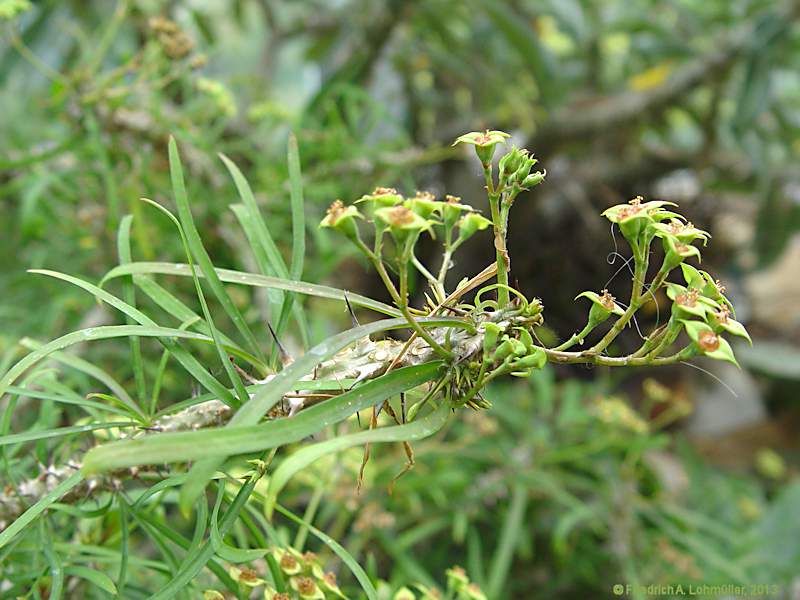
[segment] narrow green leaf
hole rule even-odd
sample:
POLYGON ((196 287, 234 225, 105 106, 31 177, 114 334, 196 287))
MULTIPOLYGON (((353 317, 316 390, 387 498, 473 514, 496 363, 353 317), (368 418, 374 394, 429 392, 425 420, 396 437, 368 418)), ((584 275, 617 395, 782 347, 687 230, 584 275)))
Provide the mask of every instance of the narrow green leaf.
POLYGON ((218 515, 224 494, 225 481, 221 479, 218 483, 219 488, 216 502, 212 513, 211 524, 211 543, 214 549, 214 553, 225 561, 233 563, 241 563, 248 562, 259 559, 268 553, 268 549, 241 549, 233 547, 225 543, 222 535, 219 530, 218 523, 218 515))
POLYGON ((16 363, 0 378, 0 397, 4 394, 13 383, 28 369, 52 353, 80 343, 96 340, 107 339, 137 335, 145 337, 176 338, 183 338, 206 341, 211 341, 208 337, 201 334, 176 329, 159 327, 148 327, 132 325, 122 325, 118 326, 103 326, 79 330, 65 335, 54 340, 31 352, 16 363))
MULTIPOLYGON (((226 269, 217 268, 215 271, 220 280, 224 282, 253 286, 280 289, 325 298, 344 301, 345 293, 352 305, 364 307, 389 316, 401 316, 400 311, 394 307, 376 300, 361 295, 343 291, 332 287, 250 273, 226 269)), ((148 262, 135 262, 128 265, 121 265, 110 270, 103 278, 100 285, 113 278, 133 274, 157 274, 187 276, 192 276, 189 267, 186 263, 148 262)))
POLYGON ((50 569, 50 586, 48 600, 58 600, 62 594, 64 576, 64 572, 61 558, 56 553, 53 547, 53 536, 50 530, 48 520, 42 519, 40 522, 39 536, 42 549, 50 569))
MULTIPOLYGON (((133 369, 138 399, 140 408, 145 406, 147 396, 145 376, 141 350, 141 338, 131 336, 130 341, 133 369)), ((118 259, 121 264, 130 264, 132 260, 130 241, 131 226, 133 219, 133 215, 125 215, 121 221, 118 230, 117 243, 118 259)), ((123 297, 130 306, 136 307, 136 299, 135 288, 132 281, 125 280, 123 284, 123 297)), ((128 324, 134 324, 134 320, 130 316, 126 316, 128 324)))
MULTIPOLYGON (((301 411, 295 417, 274 420, 255 425, 217 428, 188 432, 167 433, 135 439, 123 440, 92 448, 84 458, 83 466, 84 472, 91 473, 144 464, 184 461, 258 451, 279 446, 300 440, 328 425, 343 420, 357 411, 375 404, 391 396, 425 383, 435 377, 442 363, 434 362, 422 365, 397 369, 382 377, 365 383, 336 397, 301 411)), ((274 380, 260 390, 272 389, 274 380)), ((190 473, 187 482, 193 477, 190 473)))
MULTIPOLYGON (((221 159, 229 170, 243 204, 243 209, 232 207, 245 232, 262 271, 264 275, 274 274, 284 279, 299 279, 287 267, 260 212, 249 184, 236 165, 224 155, 220 154, 221 159)), ((285 323, 285 319, 291 306, 290 294, 285 297, 281 296, 281 302, 282 306, 276 326, 276 332, 280 334, 285 323)), ((293 312, 301 332, 302 343, 307 344, 307 324, 304 314, 298 305, 293 312)), ((304 253, 304 225, 301 234, 304 253)), ((295 230, 294 209, 293 203, 293 235, 295 230)), ((302 195, 299 200, 302 204, 302 195)), ((301 215, 301 225, 303 220, 301 215)))
MULTIPOLYGON (((179 362, 200 384, 213 393, 218 394, 219 399, 229 405, 235 404, 232 394, 209 373, 196 358, 178 344, 166 338, 159 340, 176 358, 179 362)), ((158 328, 157 324, 145 314, 99 287, 67 274, 46 270, 31 270, 30 272, 49 276, 69 282, 83 289, 129 316, 145 327, 158 328)), ((143 416, 142 408, 136 407, 137 411, 143 416)), ((191 337, 189 336, 176 336, 172 335, 169 337, 191 337)), ((210 339, 203 336, 195 339, 210 339)))
POLYGON ((34 399, 46 400, 60 403, 80 406, 84 408, 92 408, 109 412, 123 416, 132 416, 129 411, 90 400, 81 398, 71 398, 51 393, 28 389, 24 387, 10 386, 6 389, 6 393, 34 399))
POLYGON ((161 211, 176 226, 188 260, 193 281, 198 299, 216 350, 222 366, 233 386, 241 403, 248 401, 248 396, 240 377, 233 367, 224 348, 210 312, 192 260, 192 255, 184 229, 171 212, 152 201, 145 199, 144 200, 161 211))
POLYGON ((104 591, 113 595, 117 595, 117 589, 111 578, 103 572, 83 566, 73 565, 65 568, 65 575, 78 577, 87 581, 104 591))
POLYGON ((252 353, 262 358, 261 350, 258 343, 238 309, 230 298, 215 271, 213 263, 203 245, 192 216, 185 187, 182 166, 174 137, 170 136, 168 147, 170 170, 174 196, 180 221, 186 234, 190 249, 209 284, 214 294, 226 313, 247 342, 252 353))
POLYGON ((60 499, 72 489, 81 483, 83 476, 81 472, 77 471, 68 478, 62 482, 51 491, 40 499, 0 533, 0 549, 7 545, 15 536, 21 532, 29 525, 51 505, 60 499))
POLYGON ((499 598, 505 584, 519 536, 524 532, 524 519, 528 501, 528 489, 524 483, 516 483, 512 490, 511 502, 500 532, 500 538, 491 564, 486 593, 489 598, 499 598))
MULTIPOLYGON (((188 327, 191 327, 210 337, 210 330, 205 320, 174 295, 147 276, 139 275, 134 275, 134 284, 166 312, 188 327)), ((221 341, 228 352, 242 359, 264 371, 267 367, 262 361, 243 349, 234 341, 223 332, 217 331, 221 341)))
MULTIPOLYGON (((62 363, 86 374, 101 382, 108 387, 111 392, 115 395, 119 404, 128 409, 130 414, 136 415, 138 419, 144 415, 122 385, 108 373, 94 364, 77 356, 61 352, 55 352, 50 355, 51 359, 62 363)), ((30 350, 35 350, 44 345, 40 342, 29 338, 23 338, 19 343, 30 350)))
POLYGON ((447 418, 449 407, 445 402, 424 418, 406 424, 362 431, 332 439, 306 447, 296 452, 283 461, 270 478, 268 491, 265 503, 265 508, 268 518, 270 517, 278 495, 289 480, 298 472, 323 456, 344 450, 351 447, 368 443, 408 441, 422 439, 433 434, 443 426, 447 418))
POLYGON ((0 446, 23 443, 37 440, 58 437, 91 431, 121 427, 134 427, 139 426, 139 422, 123 421, 117 422, 95 423, 36 431, 29 431, 27 432, 0 436, 0 446))

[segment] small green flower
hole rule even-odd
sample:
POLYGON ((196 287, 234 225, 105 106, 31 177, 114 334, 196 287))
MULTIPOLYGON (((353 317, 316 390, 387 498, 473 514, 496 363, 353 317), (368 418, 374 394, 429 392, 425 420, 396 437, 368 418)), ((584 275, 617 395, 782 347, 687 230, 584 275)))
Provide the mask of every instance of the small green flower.
POLYGON ((589 315, 589 324, 596 325, 602 323, 608 319, 613 314, 620 316, 624 315, 624 310, 615 302, 615 298, 606 289, 602 289, 600 295, 592 291, 586 291, 576 296, 576 300, 582 297, 588 298, 592 303, 589 315))
POLYGON ((727 306, 731 314, 735 317, 735 312, 731 302, 724 296, 726 290, 724 285, 718 280, 716 280, 708 273, 685 263, 681 263, 681 268, 685 281, 690 288, 694 288, 700 290, 703 295, 727 306))
POLYGON ((475 151, 478 157, 484 165, 490 164, 494 154, 496 146, 501 143, 505 143, 505 139, 512 137, 505 132, 494 130, 487 130, 484 132, 472 132, 459 136, 452 145, 454 146, 460 143, 470 144, 475 147, 475 151))
POLYGON ((401 205, 397 206, 380 208, 375 211, 375 216, 378 220, 387 225, 396 239, 404 239, 408 234, 421 232, 430 229, 434 222, 422 217, 407 207, 401 205))
POLYGON ((257 573, 253 569, 245 568, 240 568, 233 566, 229 568, 229 574, 232 579, 242 585, 249 587, 256 587, 265 583, 263 579, 259 577, 257 573))
POLYGON ((474 209, 471 206, 461 203, 461 199, 462 198, 450 195, 446 195, 444 204, 442 208, 442 215, 444 224, 446 228, 452 228, 456 223, 463 212, 473 212, 474 209))
POLYGON ((282 571, 288 575, 295 575, 301 572, 302 566, 298 558, 288 551, 281 548, 274 548, 272 551, 272 555, 275 560, 282 571))
POLYGON ((492 221, 475 212, 464 215, 458 222, 459 234, 458 240, 462 242, 470 238, 478 231, 482 231, 493 225, 492 221))
POLYGON ((710 313, 707 320, 714 330, 718 333, 722 331, 744 338, 752 345, 752 341, 745 327, 731 316, 731 312, 726 305, 721 305, 718 310, 710 313))
POLYGON ((635 240, 648 224, 652 224, 656 221, 663 206, 676 206, 675 203, 664 201, 655 201, 643 202, 642 196, 637 196, 627 203, 613 206, 604 211, 602 215, 612 222, 618 224, 625 238, 631 241, 635 240))
POLYGON ((304 576, 290 578, 290 586, 299 594, 300 598, 311 600, 324 600, 325 595, 312 578, 304 576))
POLYGON ((326 228, 332 228, 342 233, 352 240, 358 238, 358 229, 355 218, 364 218, 355 206, 347 206, 346 208, 340 200, 337 200, 330 205, 325 218, 321 221, 320 226, 326 228))
POLYGON ((396 189, 392 188, 378 187, 371 193, 363 196, 355 202, 356 204, 370 202, 375 208, 382 207, 391 207, 402 203, 404 199, 402 195, 398 193, 396 189))
POLYGON ((687 288, 678 284, 668 282, 666 285, 667 295, 673 302, 673 314, 680 318, 694 316, 705 319, 708 314, 719 308, 718 303, 710 299, 705 297, 695 288, 687 288))
POLYGON ((338 585, 336 575, 334 572, 324 572, 321 577, 317 577, 321 589, 325 592, 331 593, 341 598, 345 598, 338 585))
POLYGON ((688 258, 693 257, 700 259, 701 255, 700 250, 696 247, 682 242, 672 235, 667 235, 662 238, 665 254, 664 263, 661 269, 668 271, 675 268, 688 258))
POLYGON ((690 244, 695 240, 700 238, 705 246, 710 236, 708 233, 695 227, 691 222, 685 223, 676 218, 671 218, 668 223, 662 222, 653 224, 654 236, 663 238, 672 236, 682 243, 686 244, 690 244))
POLYGON ((701 353, 711 358, 727 361, 739 367, 730 345, 726 340, 713 331, 713 330, 708 324, 698 321, 680 320, 687 334, 692 340, 696 349, 701 353))
POLYGON ((406 207, 411 209, 417 214, 426 219, 430 217, 434 214, 441 214, 445 203, 441 202, 435 200, 435 196, 429 192, 422 192, 418 191, 415 197, 407 200, 403 203, 406 207))
POLYGON ((511 374, 515 376, 515 372, 525 373, 525 376, 529 376, 532 369, 541 370, 547 362, 547 356, 543 349, 538 347, 527 349, 528 353, 514 361, 510 365, 513 370, 511 374))

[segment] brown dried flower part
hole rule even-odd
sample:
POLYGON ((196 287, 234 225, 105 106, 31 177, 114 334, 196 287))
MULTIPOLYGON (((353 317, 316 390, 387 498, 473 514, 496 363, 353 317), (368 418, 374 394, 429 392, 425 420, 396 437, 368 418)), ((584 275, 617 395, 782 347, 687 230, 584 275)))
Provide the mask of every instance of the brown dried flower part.
POLYGON ((345 210, 345 206, 341 200, 337 199, 331 204, 327 210, 327 215, 330 216, 332 221, 335 222, 340 217, 341 217, 345 210))
POLYGON ((694 226, 691 223, 685 224, 678 219, 672 218, 668 225, 668 230, 670 234, 677 235, 681 234, 685 230, 694 226))
POLYGON ((414 212, 405 206, 397 206, 390 209, 388 213, 388 219, 391 226, 399 226, 408 225, 414 222, 414 212))
POLYGON ((292 555, 286 552, 281 558, 279 563, 282 570, 287 571, 291 571, 296 569, 298 565, 297 559, 292 555))
POLYGON ((445 201, 450 204, 460 204, 461 202, 461 197, 456 196, 448 194, 445 197, 445 201))
POLYGON ((609 311, 613 311, 615 307, 615 297, 606 289, 602 289, 599 297, 599 301, 603 308, 609 311))
POLYGON ((415 198, 420 200, 435 201, 436 198, 434 194, 428 191, 423 191, 417 190, 416 193, 415 198))
POLYGON ((284 593, 278 593, 273 596, 272 600, 291 600, 291 596, 287 593, 283 592, 284 593))
POLYGON ((724 295, 727 290, 726 285, 725 287, 722 283, 720 279, 716 279, 714 283, 714 284, 718 291, 721 295, 724 295))
POLYGON ((730 310, 726 305, 722 305, 719 310, 714 312, 713 315, 718 322, 723 324, 727 323, 731 314, 730 310))
POLYGON ((296 578, 297 591, 304 596, 309 596, 315 593, 317 589, 316 584, 312 578, 304 576, 296 578))
POLYGON ((317 560, 317 556, 314 552, 310 551, 308 551, 303 554, 303 560, 307 562, 313 562, 317 560))
POLYGON ((249 568, 242 568, 239 574, 239 581, 245 584, 254 584, 259 581, 258 573, 254 570, 249 568))
POLYGON ((335 572, 324 572, 323 579, 328 586, 333 587, 337 587, 337 580, 335 572))
POLYGON ((377 196, 382 195, 394 195, 398 194, 397 190, 394 188, 380 187, 376 187, 371 195, 377 196))
POLYGON ((621 209, 618 214, 618 219, 623 220, 636 215, 640 212, 642 208, 641 204, 643 200, 643 196, 637 196, 630 200, 627 206, 621 209))
POLYGON ((691 289, 686 292, 679 294, 676 298, 676 303, 682 306, 690 307, 695 307, 697 303, 698 295, 698 291, 695 289, 691 289))
POLYGON ((697 343, 700 348, 705 352, 708 353, 716 351, 720 346, 720 339, 713 331, 701 331, 698 336, 697 343))

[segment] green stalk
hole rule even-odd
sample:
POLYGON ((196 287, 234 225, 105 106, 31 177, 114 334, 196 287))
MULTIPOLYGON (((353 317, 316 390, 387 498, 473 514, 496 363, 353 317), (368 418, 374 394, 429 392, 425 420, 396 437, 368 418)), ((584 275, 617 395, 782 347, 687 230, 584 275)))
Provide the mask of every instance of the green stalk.
POLYGON ((577 333, 572 335, 569 339, 557 347, 553 348, 553 350, 560 351, 566 350, 571 347, 575 344, 585 339, 591 332, 596 326, 596 324, 588 323, 581 331, 577 333))
POLYGON ((503 309, 509 302, 510 298, 507 290, 508 282, 508 272, 510 268, 510 263, 506 246, 508 212, 506 207, 501 208, 500 194, 495 190, 492 177, 492 167, 490 163, 484 165, 484 176, 486 183, 494 234, 494 244, 496 252, 497 272, 497 281, 502 285, 497 289, 498 299, 498 307, 503 309))

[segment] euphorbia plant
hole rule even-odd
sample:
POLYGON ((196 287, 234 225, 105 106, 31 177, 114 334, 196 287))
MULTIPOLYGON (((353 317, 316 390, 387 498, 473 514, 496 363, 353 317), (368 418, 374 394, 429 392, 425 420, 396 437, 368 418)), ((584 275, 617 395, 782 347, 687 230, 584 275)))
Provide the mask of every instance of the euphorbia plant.
MULTIPOLYGON (((490 213, 487 217, 452 195, 439 199, 424 191, 408 197, 391 188, 379 188, 348 205, 336 200, 320 224, 349 240, 368 260, 392 297, 393 306, 343 290, 302 282, 302 252, 294 252, 291 266, 283 262, 244 177, 230 160, 223 157, 243 202, 232 207, 251 246, 261 274, 214 268, 193 222, 176 143, 170 141, 171 174, 178 218, 157 205, 175 225, 186 250, 187 264, 132 262, 129 244, 132 217, 123 218, 119 238, 120 265, 108 273, 99 287, 64 274, 41 272, 75 284, 124 314, 129 323, 76 331, 35 349, 0 377, 0 395, 22 396, 35 393, 23 380, 41 360, 77 343, 115 337, 156 338, 164 348, 149 398, 140 344, 131 343, 137 392, 133 395, 111 377, 102 377, 110 392, 78 403, 87 409, 89 421, 69 430, 36 430, 10 436, 16 444, 104 429, 107 442, 0 492, 0 550, 59 500, 76 502, 100 490, 136 516, 144 501, 126 502, 125 488, 137 488, 144 499, 159 490, 180 485, 179 507, 187 514, 195 510, 204 530, 208 510, 203 492, 231 456, 251 455, 252 472, 218 489, 212 536, 199 538, 166 589, 175 590, 216 557, 244 505, 255 498, 270 516, 289 477, 324 454, 375 442, 404 442, 410 465, 414 460, 409 443, 438 431, 458 406, 479 410, 491 406, 481 393, 490 382, 504 375, 531 377, 548 362, 627 366, 666 365, 701 355, 736 363, 725 335, 748 337, 718 281, 691 265, 709 236, 673 211, 674 203, 633 198, 602 213, 619 228, 632 250, 633 274, 630 297, 624 305, 605 290, 580 292, 575 300, 589 301, 585 327, 553 348, 540 343, 535 330, 545 322, 542 302, 508 285, 512 263, 506 244, 510 212, 521 193, 545 180, 545 171, 532 171, 537 161, 525 149, 513 148, 494 158, 509 136, 499 131, 467 133, 455 142, 473 145, 482 166, 490 213), (292 360, 279 341, 292 319, 304 340, 307 329, 299 295, 314 295, 373 310, 390 318, 351 328, 331 337, 292 360), (272 350, 261 345, 222 283, 271 288, 272 350), (613 343, 635 316, 664 287, 673 304, 670 319, 650 333, 636 351, 620 356, 609 353, 613 343), (371 410, 370 428, 304 446, 272 471, 266 491, 255 492, 273 457, 265 452, 308 437, 365 410, 371 410), (455 251, 483 231, 491 231, 495 262, 453 286, 447 279, 455 251), (158 401, 168 361, 178 363, 206 392, 158 411, 158 401), (159 273, 193 278, 200 314, 152 280, 159 273), (210 311, 201 276, 243 341, 228 337, 214 322, 224 318, 210 311), (432 236, 442 247, 438 263, 426 266, 415 253, 421 236, 432 236), (164 325, 135 305, 134 289, 150 298, 173 321, 164 325), (425 302, 415 305, 409 292, 415 272, 426 285, 425 302), (647 280, 653 246, 660 239, 664 257, 653 278, 647 280), (215 365, 204 364, 190 342, 213 346, 215 365), (103 289, 106 282, 125 277, 123 299, 103 289), (407 339, 370 339, 373 334, 405 329, 411 332, 407 339), (191 469, 162 475, 157 465, 193 463, 191 469), (396 424, 377 428, 379 412, 385 410, 396 424), (229 507, 215 524, 223 499, 229 507), (682 283, 668 280, 679 269, 682 283)), ((294 216, 303 217, 296 146, 289 159, 294 216)), ((348 562, 369 595, 369 580, 348 562)), ((234 457, 229 469, 242 463, 234 457)))

